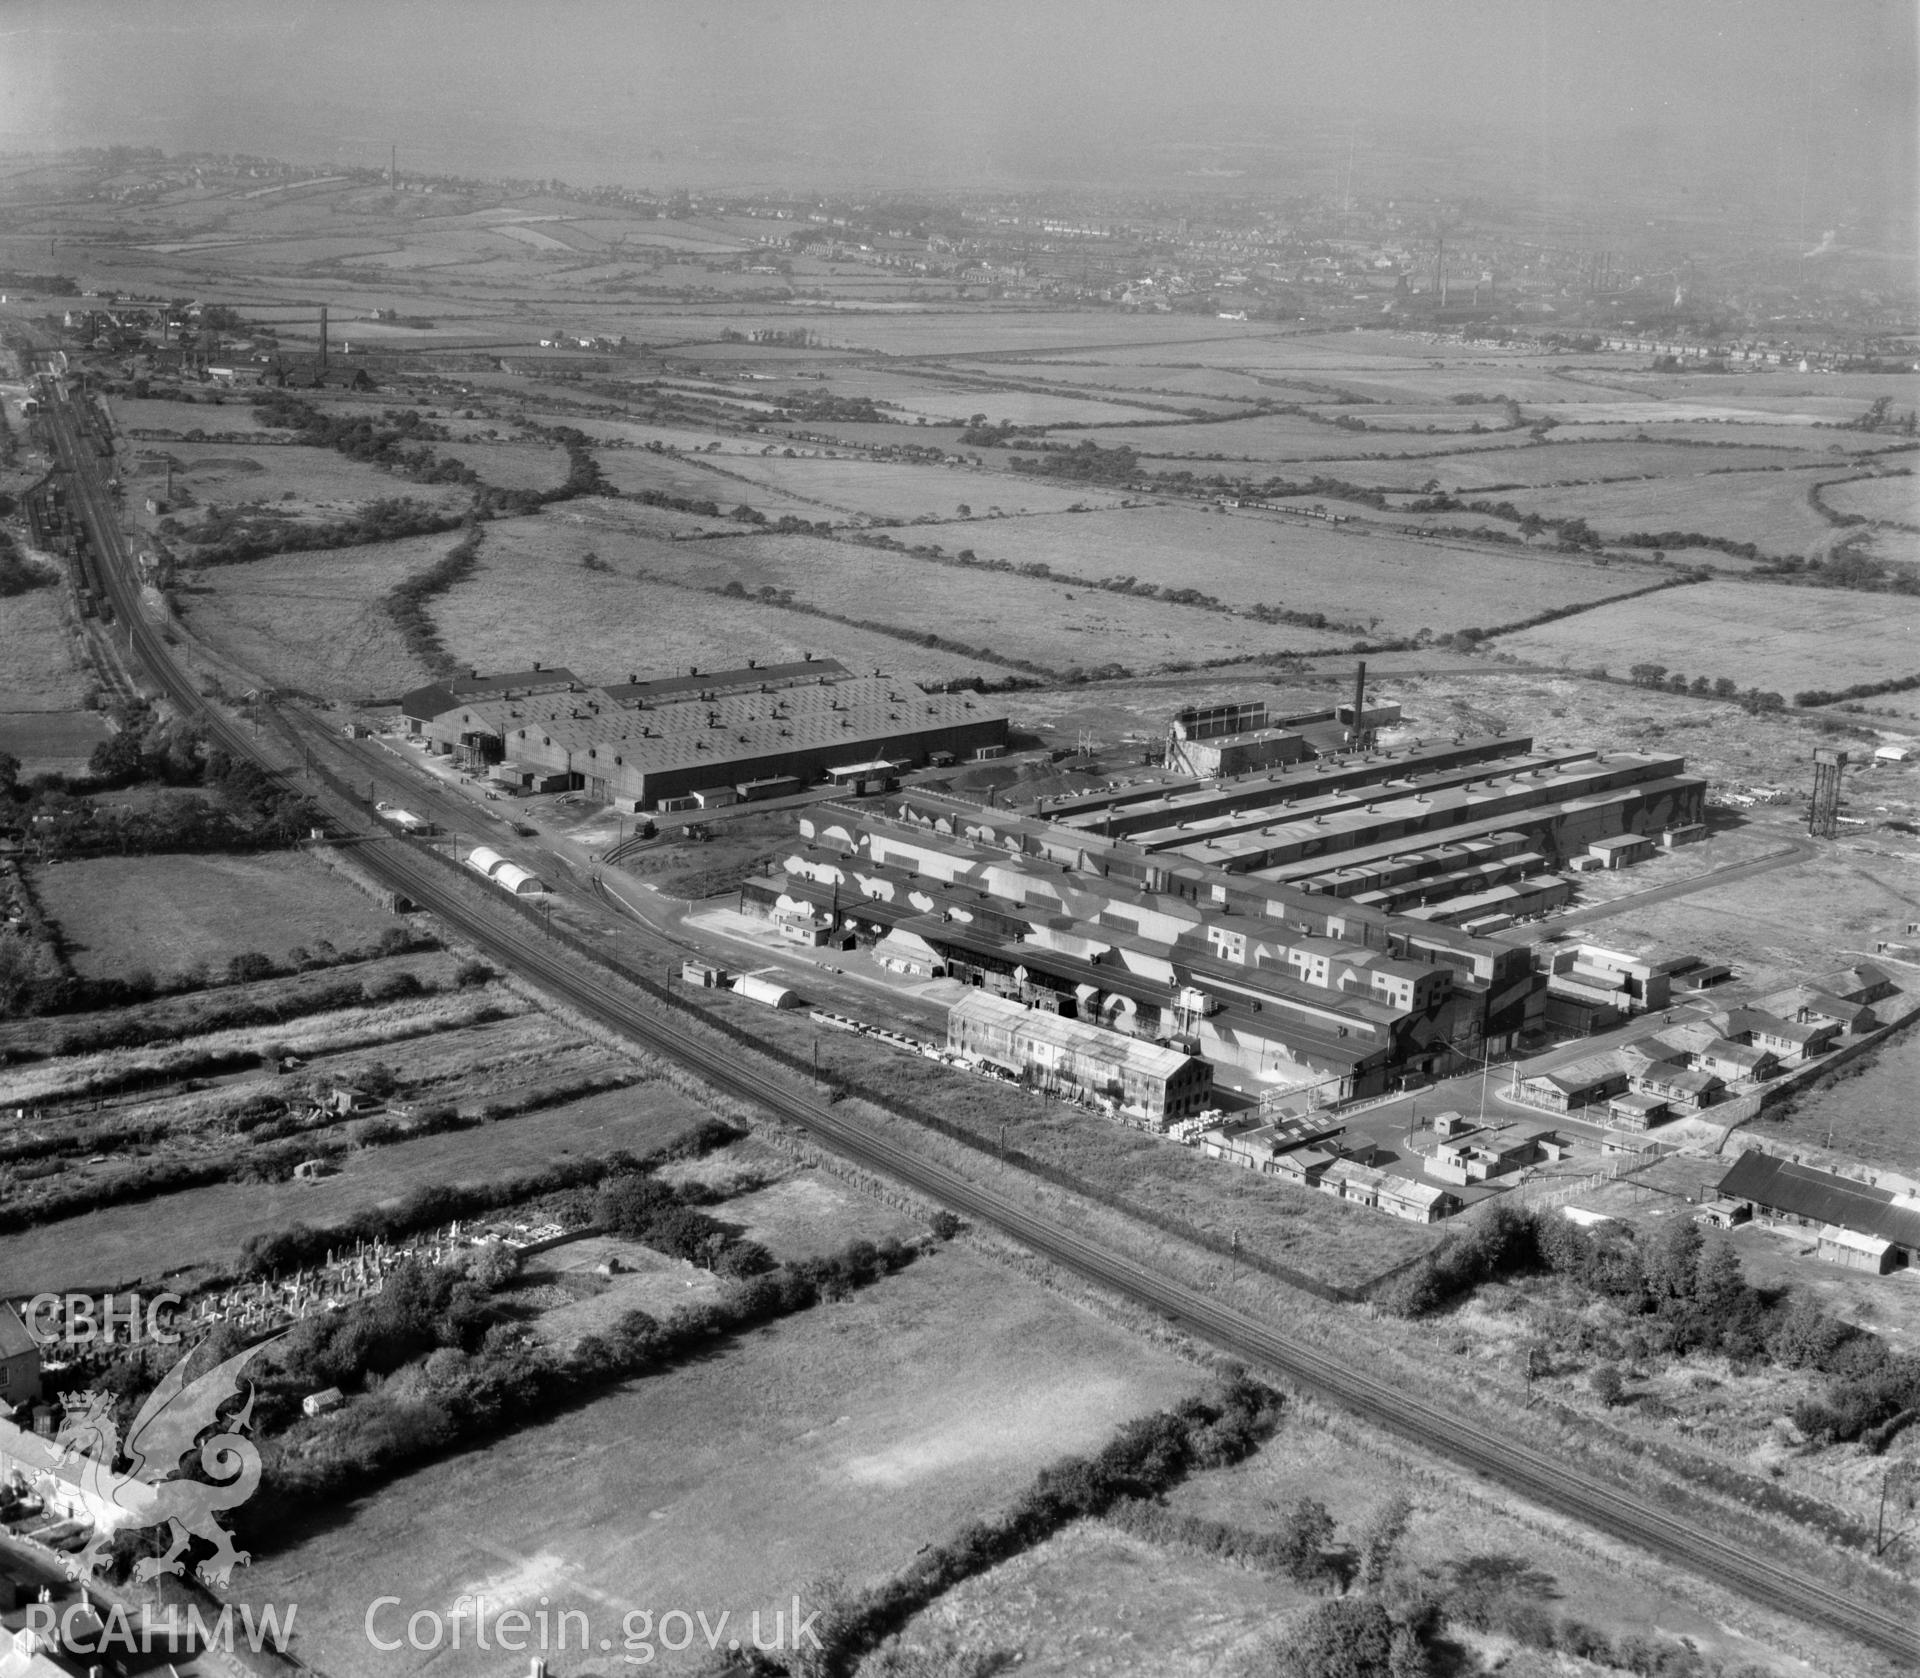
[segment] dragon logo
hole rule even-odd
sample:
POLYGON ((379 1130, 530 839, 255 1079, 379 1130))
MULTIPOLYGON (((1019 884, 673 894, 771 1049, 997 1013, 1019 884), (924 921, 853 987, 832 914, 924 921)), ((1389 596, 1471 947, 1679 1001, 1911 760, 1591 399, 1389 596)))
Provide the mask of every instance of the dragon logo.
MULTIPOLYGON (((90 1542, 67 1565, 76 1579, 105 1566, 110 1546, 120 1531, 169 1526, 173 1543, 164 1556, 141 1558, 133 1569, 136 1582, 185 1571, 182 1556, 194 1535, 213 1545, 215 1552, 197 1570, 211 1585, 227 1586, 235 1566, 249 1562, 216 1518, 217 1512, 240 1507, 257 1492, 261 1474, 260 1451, 245 1435, 256 1396, 251 1382, 243 1382, 242 1369, 272 1343, 271 1339, 244 1350, 189 1382, 186 1373, 191 1354, 180 1359, 145 1401, 122 1443, 107 1395, 89 1391, 67 1400, 50 1463, 77 1484, 94 1524, 90 1542), (219 1429, 198 1446, 199 1468, 217 1484, 182 1476, 181 1459, 210 1427, 219 1429), (224 1422, 218 1413, 242 1392, 247 1389, 242 1408, 224 1422), (129 1465, 124 1472, 115 1467, 124 1453, 129 1465)), ((41 1481, 41 1490, 58 1497, 61 1488, 49 1477, 41 1481)))

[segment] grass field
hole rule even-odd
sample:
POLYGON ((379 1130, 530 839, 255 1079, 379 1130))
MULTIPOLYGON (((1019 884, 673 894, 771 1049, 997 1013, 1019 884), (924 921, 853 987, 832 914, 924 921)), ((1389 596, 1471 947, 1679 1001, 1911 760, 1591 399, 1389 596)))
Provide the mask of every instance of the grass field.
POLYGON ((1821 499, 1837 512, 1910 525, 1920 525, 1920 478, 1912 476, 1890 476, 1836 484, 1822 490, 1821 499))
POLYGON ((1770 1110, 1753 1126, 1757 1133, 1829 1147, 1843 1156, 1887 1166, 1912 1176, 1920 1176, 1920 1134, 1914 1123, 1914 1091, 1920 1088, 1920 1034, 1909 1028, 1866 1060, 1858 1061, 1809 1095, 1795 1100, 1785 1119, 1770 1110))
MULTIPOLYGON (((247 397, 226 397, 216 402, 202 393, 194 402, 117 397, 111 400, 111 411, 118 429, 123 433, 139 430, 162 430, 182 434, 195 429, 211 432, 255 432, 267 435, 284 435, 270 430, 256 415, 247 397)), ((148 446, 133 438, 135 449, 148 446)))
MULTIPOLYGON (((731 599, 638 579, 615 570, 592 572, 555 550, 588 543, 578 532, 560 542, 520 521, 508 537, 491 530, 475 577, 434 601, 431 613, 457 662, 488 668, 522 668, 533 658, 592 674, 693 666, 730 667, 754 657, 765 663, 796 661, 808 653, 840 659, 852 669, 885 669, 910 677, 942 678, 977 671, 998 673, 990 661, 937 652, 901 639, 750 601, 731 599)), ((613 562, 624 557, 602 549, 602 557, 613 562)))
POLYGON ((1500 449, 1515 446, 1511 434, 1490 433, 1481 438, 1405 432, 1360 433, 1290 415, 1271 415, 1202 423, 1143 423, 1088 429, 1062 429, 1049 432, 1050 440, 1071 445, 1089 439, 1108 449, 1126 445, 1154 463, 1194 459, 1248 464, 1252 470, 1326 458, 1372 454, 1391 457, 1455 452, 1477 446, 1500 449))
POLYGON ((1682 610, 1665 594, 1599 607, 1590 612, 1500 639, 1501 650, 1549 664, 1567 658, 1576 669, 1600 665, 1622 675, 1636 662, 1658 662, 1689 674, 1728 675, 1747 685, 1791 695, 1801 689, 1920 674, 1920 605, 1909 597, 1716 581, 1687 589, 1682 610))
POLYGON ((985 414, 990 422, 1023 425, 1101 425, 1154 418, 1156 410, 1179 406, 1177 401, 1144 397, 1131 401, 1117 393, 1109 400, 1068 392, 1056 394, 999 386, 992 367, 971 368, 969 378, 931 377, 917 371, 852 367, 833 376, 832 387, 837 394, 868 397, 909 422, 922 417, 932 422, 965 422, 976 414, 985 414))
MULTIPOLYGON (((814 520, 833 517, 833 511, 815 505, 811 500, 783 494, 761 482, 743 482, 729 474, 749 469, 740 454, 717 457, 716 464, 725 466, 726 473, 707 470, 681 456, 629 449, 610 449, 598 456, 603 477, 624 495, 654 491, 683 498, 710 501, 724 511, 744 502, 771 518, 791 515, 814 520)), ((719 523, 676 512, 672 516, 680 528, 719 529, 719 523)))
POLYGON ((71 773, 84 770, 94 747, 109 737, 110 731, 104 713, 83 711, 0 712, 0 751, 18 758, 23 777, 45 772, 71 773))
POLYGON ((1180 361, 1175 353, 1162 362, 1119 364, 1097 360, 1024 362, 1016 369, 1022 380, 1096 394, 1110 391, 1122 397, 1133 394, 1156 400, 1178 401, 1190 397, 1255 401, 1281 394, 1273 381, 1229 367, 1194 367, 1180 361))
MULTIPOLYGON (((406 497, 437 508, 459 508, 471 501, 471 490, 458 484, 422 484, 329 450, 291 443, 247 451, 244 444, 170 442, 140 445, 131 476, 144 494, 154 492, 172 460, 175 488, 186 488, 201 507, 217 502, 226 506, 255 501, 307 521, 334 518, 374 500, 406 497)), ((458 454, 458 446, 436 445, 438 452, 458 454)), ((190 511, 181 518, 188 523, 195 517, 190 511)), ((191 545, 183 545, 183 556, 190 556, 191 545)))
POLYGON ((1604 537, 1636 531, 1697 531, 1755 545, 1767 555, 1805 554, 1830 537, 1834 528, 1806 499, 1809 487, 1832 468, 1816 467, 1802 470, 1721 476, 1702 480, 1671 473, 1654 481, 1521 490, 1505 495, 1521 512, 1534 511, 1546 517, 1583 517, 1604 537))
POLYGON ((369 1649, 362 1622, 372 1597, 404 1590, 407 1607, 447 1613, 460 1595, 483 1591, 494 1605, 586 1612, 594 1636, 619 1640, 626 1612, 700 1606, 744 1620, 756 1607, 768 1614, 827 1574, 857 1587, 892 1572, 966 1520, 993 1511, 1059 1455, 1097 1448, 1122 1421, 1173 1402, 1200 1383, 1191 1368, 959 1248, 948 1247, 849 1300, 782 1320, 668 1373, 629 1383, 550 1421, 520 1430, 488 1448, 483 1473, 471 1456, 433 1463, 310 1531, 289 1530, 283 1547, 235 1578, 247 1598, 301 1603, 296 1651, 337 1678, 390 1678, 399 1671, 497 1675, 498 1657, 467 1649, 400 1658, 369 1649))
POLYGON ((62 712, 76 708, 95 684, 70 621, 64 588, 56 584, 0 599, 0 646, 6 650, 0 661, 0 712, 62 712))
MULTIPOLYGON (((1063 512, 1076 504, 1094 508, 1117 507, 1125 497, 1115 493, 1032 477, 982 473, 975 469, 829 458, 817 456, 789 460, 775 456, 723 462, 730 469, 780 490, 853 512, 888 518, 956 520, 960 505, 971 507, 973 517, 984 517, 995 507, 1008 514, 1063 512)), ((745 498, 761 504, 751 491, 745 498)))
POLYGON ((1079 1522, 1031 1550, 962 1584, 912 1619, 887 1647, 898 1652, 906 1671, 1015 1670, 1032 1678, 1073 1678, 1092 1672, 1111 1678, 1202 1678, 1261 1670, 1249 1665, 1258 1632, 1276 1629, 1293 1613, 1318 1599, 1306 1587, 1235 1564, 1148 1543, 1101 1522, 1079 1522), (925 1667, 904 1666, 917 1652, 926 1657, 925 1667), (934 1665, 942 1656, 954 1659, 951 1667, 934 1665), (962 1664, 970 1655, 980 1666, 962 1664))
MULTIPOLYGON (((330 697, 394 696, 429 679, 430 671, 408 648, 385 608, 383 597, 394 585, 436 563, 460 540, 457 532, 390 542, 287 555, 201 571, 177 599, 189 628, 239 665, 280 686, 330 697)), ((489 542, 514 525, 504 520, 488 527, 489 542)))
POLYGON ((340 1173, 316 1181, 273 1184, 224 1184, 126 1205, 0 1237, 0 1273, 22 1293, 158 1277, 197 1268, 215 1272, 231 1269, 246 1238, 303 1222, 314 1227, 338 1223, 420 1187, 494 1181, 513 1174, 537 1171, 572 1153, 591 1156, 625 1148, 639 1155, 673 1140, 706 1116, 702 1108, 664 1084, 649 1083, 470 1129, 353 1152, 343 1157, 340 1173))
POLYGON ((1406 1494, 1415 1508, 1402 1553, 1416 1567, 1508 1579, 1550 1611, 1597 1626, 1616 1639, 1657 1629, 1668 1638, 1687 1636, 1706 1654, 1734 1665, 1757 1660, 1765 1672, 1805 1671, 1802 1665, 1737 1633, 1697 1606, 1688 1590, 1674 1588, 1659 1565, 1523 1502, 1421 1473, 1337 1421, 1330 1427, 1290 1418, 1273 1438, 1241 1466, 1199 1474, 1172 1491, 1166 1500, 1175 1511, 1262 1530, 1304 1496, 1324 1502, 1341 1535, 1351 1535, 1395 1490, 1406 1494))
POLYGON ((36 870, 34 888, 49 918, 60 926, 76 970, 88 977, 118 976, 143 968, 161 975, 181 972, 201 962, 222 966, 231 955, 260 950, 278 958, 290 948, 327 939, 342 949, 371 942, 388 928, 403 924, 307 855, 289 852, 252 855, 171 855, 68 861, 36 870))
MULTIPOLYGON (((1175 606, 1110 592, 941 563, 818 538, 773 535, 678 545, 666 558, 674 564, 668 574, 709 588, 737 581, 750 593, 765 585, 792 590, 798 600, 848 617, 863 616, 888 623, 937 625, 942 636, 1055 670, 1118 663, 1137 668, 1240 654, 1252 657, 1275 648, 1335 647, 1351 637, 1256 622, 1188 606, 1175 606)), ((934 531, 951 551, 974 531, 967 525, 934 531)))
POLYGON ((323 967, 275 978, 219 988, 214 992, 187 992, 121 1008, 64 1014, 52 1029, 43 1017, 0 1022, 0 1058, 31 1051, 41 1053, 105 1028, 124 1026, 152 1032, 157 1038, 185 1036, 197 1032, 208 1008, 242 1000, 295 1017, 304 1013, 304 999, 347 978, 378 980, 393 972, 410 971, 431 988, 439 988, 451 979, 455 962, 445 951, 424 951, 357 962, 341 967, 323 967))
POLYGON ((487 484, 497 488, 542 490, 556 487, 566 480, 570 463, 565 451, 539 442, 488 441, 473 439, 445 446, 448 452, 453 452, 487 484))
POLYGON ((1881 563, 1909 566, 1920 565, 1920 533, 1880 526, 1871 533, 1867 545, 1870 556, 1881 563))
MULTIPOLYGON (((1263 603, 1352 623, 1378 618, 1382 633, 1410 633, 1424 626, 1439 632, 1506 621, 1577 601, 1602 599, 1655 581, 1650 572, 1532 553, 1472 550, 1385 535, 1357 534, 1246 513, 1228 513, 1196 507, 1156 506, 1085 515, 1057 515, 966 526, 967 542, 982 559, 1004 559, 1016 566, 1042 561, 1070 574, 1098 578, 1128 575, 1172 589, 1193 587, 1238 607, 1263 603)), ((1276 644, 1291 646, 1283 626, 1276 644)))

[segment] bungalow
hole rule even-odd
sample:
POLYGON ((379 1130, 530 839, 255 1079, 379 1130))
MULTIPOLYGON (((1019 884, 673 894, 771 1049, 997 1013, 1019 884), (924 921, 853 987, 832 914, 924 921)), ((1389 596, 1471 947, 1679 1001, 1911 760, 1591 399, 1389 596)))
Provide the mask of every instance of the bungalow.
POLYGON ((1615 1064, 1579 1063, 1521 1080, 1515 1090, 1522 1100, 1550 1111, 1565 1113, 1606 1101, 1628 1087, 1628 1075, 1615 1064))
POLYGON ((1382 1176, 1376 1195, 1377 1209, 1410 1222, 1433 1223, 1451 1216, 1460 1209, 1461 1201, 1448 1190, 1395 1176, 1382 1176))
POLYGON ((1662 1122, 1672 1114, 1667 1099, 1651 1094, 1630 1092, 1615 1097, 1608 1103, 1609 1123, 1620 1128, 1645 1131, 1662 1122))
POLYGON ((1650 1063, 1631 1078, 1631 1087, 1634 1093, 1654 1096, 1666 1101, 1674 1111, 1685 1113, 1697 1111, 1713 1103, 1725 1088, 1724 1080, 1713 1072, 1692 1069, 1675 1060, 1650 1063))
POLYGON ((1831 1022, 1846 1034, 1857 1035, 1876 1029, 1881 1022, 1873 1008, 1866 1003, 1849 1001, 1817 988, 1807 990, 1794 1016, 1801 1022, 1831 1022))
POLYGON ((1762 1082, 1776 1075, 1780 1069, 1778 1056, 1770 1050, 1723 1037, 1713 1040, 1694 1056, 1696 1069, 1710 1073, 1730 1084, 1742 1082, 1762 1082))
POLYGON ((1889 976, 1872 964, 1863 962, 1821 978, 1819 987, 1846 1001, 1869 1004, 1884 1000, 1896 994, 1899 988, 1889 976))
POLYGON ((1827 1052, 1841 1028, 1837 1021, 1823 1020, 1815 1022, 1787 1021, 1763 1010, 1735 1009, 1729 1016, 1728 1037, 1774 1054, 1782 1065, 1801 1063, 1827 1052))

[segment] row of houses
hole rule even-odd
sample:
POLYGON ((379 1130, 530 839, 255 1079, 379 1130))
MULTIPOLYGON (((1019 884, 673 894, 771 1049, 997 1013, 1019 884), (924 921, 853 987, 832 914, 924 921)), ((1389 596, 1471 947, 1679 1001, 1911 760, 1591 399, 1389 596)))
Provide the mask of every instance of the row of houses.
POLYGON ((1671 1118, 1700 1112, 1737 1093, 1757 1088, 1833 1051, 1846 1038, 1874 1030, 1885 1022, 1875 1006, 1901 996, 1900 987, 1880 968, 1864 962, 1764 998, 1752 1006, 1723 1010, 1702 1021, 1663 1027, 1634 1040, 1528 1077, 1516 1067, 1509 1095, 1548 1111, 1566 1113, 1605 1106, 1609 1124, 1642 1131, 1671 1118))

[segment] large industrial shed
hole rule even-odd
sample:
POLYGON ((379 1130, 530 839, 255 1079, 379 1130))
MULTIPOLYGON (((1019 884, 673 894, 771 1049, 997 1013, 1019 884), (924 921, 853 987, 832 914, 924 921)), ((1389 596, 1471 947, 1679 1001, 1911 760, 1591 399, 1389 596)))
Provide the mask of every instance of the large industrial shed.
POLYGON ((686 681, 459 695, 424 726, 434 747, 518 793, 576 790, 639 810, 755 795, 768 787, 805 787, 851 765, 897 771, 923 766, 939 753, 961 760, 997 756, 1006 749, 1007 715, 974 694, 928 694, 901 677, 849 677, 837 666, 821 665, 819 675, 746 684, 738 679, 761 672, 720 672, 704 687, 686 681))
POLYGON ((1750 1150, 1742 1154, 1720 1183, 1717 1193, 1722 1199, 1750 1203, 1756 1214, 1776 1222, 1819 1227, 1816 1239, 1820 1257, 1846 1266, 1883 1273, 1913 1265, 1920 1252, 1920 1199, 1750 1150))

